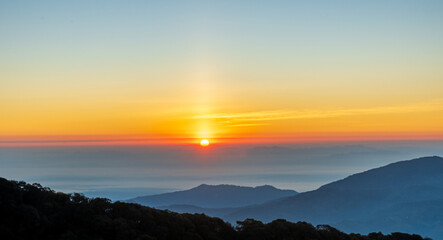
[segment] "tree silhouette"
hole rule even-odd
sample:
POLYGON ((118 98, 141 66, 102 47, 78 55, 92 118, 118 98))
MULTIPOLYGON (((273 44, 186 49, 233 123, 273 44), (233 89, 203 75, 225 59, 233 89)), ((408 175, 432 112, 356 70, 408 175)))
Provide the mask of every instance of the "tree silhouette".
POLYGON ((168 240, 179 239, 183 240, 194 239, 216 240, 257 239, 275 240, 280 239, 309 240, 348 240, 424 240, 421 236, 402 233, 393 233, 389 235, 384 235, 380 233, 372 233, 366 236, 358 234, 347 234, 327 225, 320 225, 315 227, 305 222, 294 223, 281 219, 266 224, 253 219, 248 219, 238 222, 238 226, 234 227, 218 218, 214 218, 201 214, 180 214, 163 210, 159 210, 135 204, 119 202, 113 203, 109 200, 104 198, 87 198, 79 193, 69 194, 59 193, 38 184, 28 184, 24 182, 9 181, 0 177, 0 239, 43 239, 47 240, 58 239, 68 240, 85 239, 99 239, 108 240, 126 239, 143 240, 164 239, 168 240))

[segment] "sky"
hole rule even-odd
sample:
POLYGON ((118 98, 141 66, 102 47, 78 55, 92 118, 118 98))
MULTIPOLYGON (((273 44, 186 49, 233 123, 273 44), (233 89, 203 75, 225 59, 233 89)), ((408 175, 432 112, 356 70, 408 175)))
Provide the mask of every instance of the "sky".
POLYGON ((77 141, 106 141, 131 142, 141 139, 151 143, 177 144, 207 138, 213 143, 283 142, 365 140, 420 140, 443 139, 443 2, 437 1, 374 1, 109 1, 1 1, 0 6, 0 139, 2 145, 18 145, 32 142, 67 141, 73 144, 77 141))
POLYGON ((58 191, 77 192, 119 200, 137 196, 190 188, 202 184, 231 184, 247 186, 270 184, 279 188, 308 191, 352 174, 401 160, 443 154, 443 1, 380 0, 366 1, 195 1, 29 1, 0 1, 0 177, 41 183, 58 191), (209 139, 210 145, 205 148, 198 145, 201 139, 209 139))

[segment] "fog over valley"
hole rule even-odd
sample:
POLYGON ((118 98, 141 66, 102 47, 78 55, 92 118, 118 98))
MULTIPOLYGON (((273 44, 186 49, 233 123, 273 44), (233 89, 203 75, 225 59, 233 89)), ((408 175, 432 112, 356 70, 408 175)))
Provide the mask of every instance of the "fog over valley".
POLYGON ((40 147, 0 147, 0 175, 6 178, 40 183, 57 191, 70 192, 81 192, 90 197, 106 197, 116 201, 143 195, 149 195, 192 188, 204 183, 209 184, 231 184, 245 186, 272 185, 281 189, 291 189, 300 192, 316 189, 322 185, 345 177, 352 174, 398 161, 424 156, 443 155, 442 141, 393 141, 389 142, 317 143, 265 145, 214 145, 202 151, 198 146, 187 145, 169 146, 72 146, 40 147))

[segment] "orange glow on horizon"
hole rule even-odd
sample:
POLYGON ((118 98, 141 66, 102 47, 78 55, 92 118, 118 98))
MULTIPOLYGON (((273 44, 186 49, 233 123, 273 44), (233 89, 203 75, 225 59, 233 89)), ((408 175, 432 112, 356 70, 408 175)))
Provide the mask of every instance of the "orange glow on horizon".
MULTIPOLYGON (((10 38, 2 38, 0 97, 0 145, 161 145, 192 144, 197 147, 201 139, 209 139, 212 144, 236 144, 288 142, 335 141, 401 139, 441 139, 443 128, 443 58, 440 34, 439 11, 428 11, 417 21, 413 18, 406 18, 402 11, 386 11, 385 19, 393 19, 390 34, 386 34, 386 27, 378 22, 378 16, 348 14, 349 7, 336 9, 344 10, 338 21, 329 22, 329 16, 317 15, 319 21, 306 21, 306 26, 293 23, 310 15, 292 15, 285 11, 282 4, 270 5, 269 20, 265 22, 260 14, 250 14, 243 11, 225 11, 240 4, 215 6, 214 4, 186 4, 195 7, 151 6, 162 13, 171 7, 179 13, 164 12, 165 20, 155 21, 156 15, 129 11, 133 7, 118 9, 130 16, 121 21, 113 15, 114 11, 97 11, 101 17, 90 15, 92 21, 73 21, 71 29, 87 29, 66 35, 65 24, 55 24, 67 20, 63 14, 52 14, 53 4, 32 6, 47 10, 52 17, 33 25, 34 15, 9 14, 2 16, 10 38), (104 28, 98 19, 107 19, 119 28, 104 28), (235 24, 225 20, 228 15, 230 19, 243 19, 244 24, 235 24), (150 28, 137 27, 144 22, 150 22, 150 28), (402 45, 392 36, 402 36, 402 45), (270 27, 269 21, 276 24, 281 27, 270 27), (371 37, 367 38, 367 28, 371 29, 371 37), (341 21, 351 24, 344 29, 341 21), (15 136, 16 141, 2 136, 15 136), (330 32, 336 28, 343 32, 330 32), (106 39, 105 43, 95 39, 106 39)), ((315 6, 303 3, 301 9, 311 9, 314 15, 319 13, 315 6)), ((5 8, 21 12, 21 4, 7 4, 5 8)), ((136 7, 143 10, 147 5, 143 3, 136 7)), ((44 12, 31 11, 38 15, 44 12)), ((430 3, 429 9, 436 7, 430 3)))
MULTIPOLYGON (((207 139, 195 138, 174 138, 170 137, 156 138, 151 138, 144 136, 120 136, 116 135, 108 136, 80 136, 4 136, 0 137, 0 147, 49 146, 172 146, 176 145, 189 146, 194 146, 197 140, 200 147, 207 143, 201 143, 207 139)), ((300 134, 296 137, 292 136, 274 136, 260 137, 256 136, 240 137, 223 137, 211 139, 207 144, 228 145, 269 144, 286 144, 334 142, 347 142, 356 141, 360 142, 373 141, 414 141, 443 140, 443 132, 411 133, 405 133, 400 133, 328 133, 309 133, 300 134)))

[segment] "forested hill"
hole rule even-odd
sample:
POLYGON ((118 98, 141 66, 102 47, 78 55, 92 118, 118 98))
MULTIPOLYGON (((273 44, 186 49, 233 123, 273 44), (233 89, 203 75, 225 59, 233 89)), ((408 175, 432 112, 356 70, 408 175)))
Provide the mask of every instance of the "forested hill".
POLYGON ((24 182, 9 181, 0 177, 0 239, 46 239, 80 239, 84 240, 93 239, 189 239, 227 239, 231 240, 242 239, 284 239, 349 240, 417 240, 424 239, 420 236, 400 233, 385 235, 378 233, 372 233, 366 236, 355 234, 346 234, 326 225, 320 225, 316 227, 304 222, 293 223, 282 220, 277 220, 267 224, 250 219, 238 223, 236 228, 218 218, 214 218, 199 214, 180 214, 146 207, 136 204, 118 202, 112 203, 107 199, 100 198, 90 199, 78 194, 68 194, 55 192, 38 184, 28 184, 24 182))

